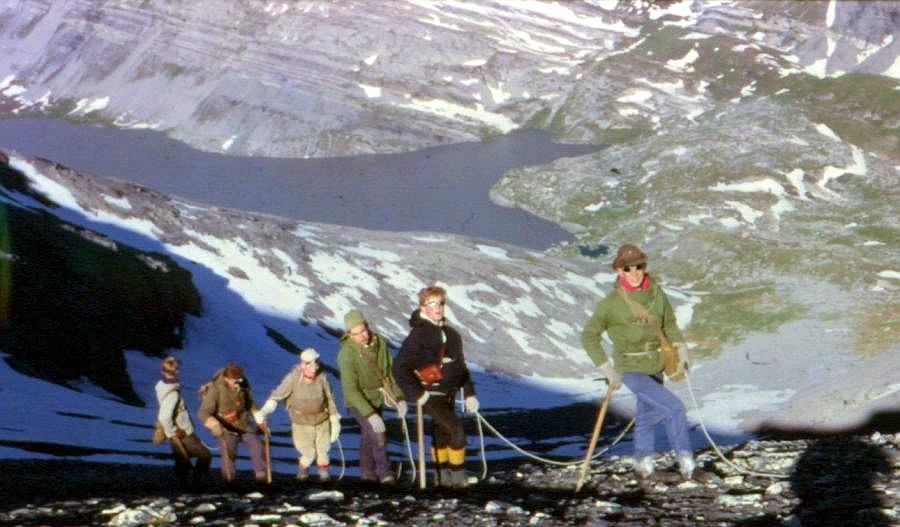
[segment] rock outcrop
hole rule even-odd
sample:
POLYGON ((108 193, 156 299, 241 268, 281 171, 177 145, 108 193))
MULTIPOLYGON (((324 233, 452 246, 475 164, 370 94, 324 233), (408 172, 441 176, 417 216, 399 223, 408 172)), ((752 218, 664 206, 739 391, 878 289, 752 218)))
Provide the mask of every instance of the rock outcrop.
POLYGON ((567 2, 563 3, 486 1, 476 3, 366 2, 140 2, 19 0, 0 7, 0 51, 6 59, 0 66, 0 109, 22 113, 55 114, 119 127, 152 127, 201 149, 247 155, 311 157, 402 151, 440 144, 481 139, 525 127, 551 129, 561 139, 575 142, 614 142, 687 120, 711 106, 698 97, 709 87, 710 100, 727 101, 747 90, 765 92, 769 80, 790 71, 826 76, 849 72, 896 76, 898 6, 891 2, 567 2), (643 80, 657 85, 666 101, 650 120, 633 114, 634 108, 621 102, 643 103, 634 91, 643 80))

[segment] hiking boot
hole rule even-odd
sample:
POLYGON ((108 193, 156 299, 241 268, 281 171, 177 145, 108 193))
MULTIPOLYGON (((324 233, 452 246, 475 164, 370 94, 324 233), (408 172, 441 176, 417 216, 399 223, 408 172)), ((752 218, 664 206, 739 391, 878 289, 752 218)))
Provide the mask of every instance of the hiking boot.
POLYGON ((447 487, 451 486, 451 473, 450 469, 446 468, 439 468, 437 475, 437 486, 447 487))
POLYGON ((297 481, 307 481, 309 478, 309 468, 302 465, 298 465, 298 471, 296 477, 297 481))
POLYGON ((638 476, 643 479, 650 478, 654 474, 655 468, 655 460, 650 456, 645 456, 640 458, 636 458, 634 461, 633 467, 638 476))
POLYGON ((389 474, 384 476, 378 481, 383 485, 389 485, 387 486, 393 485, 397 482, 393 475, 389 474))
POLYGON ((696 464, 693 455, 690 453, 682 453, 677 456, 679 471, 685 480, 691 480, 696 466, 696 464))
POLYGON ((328 482, 331 478, 329 473, 329 469, 328 465, 319 465, 318 470, 319 482, 328 482))
POLYGON ((468 479, 466 475, 465 469, 454 469, 450 470, 449 481, 449 486, 455 488, 464 488, 468 486, 468 479))

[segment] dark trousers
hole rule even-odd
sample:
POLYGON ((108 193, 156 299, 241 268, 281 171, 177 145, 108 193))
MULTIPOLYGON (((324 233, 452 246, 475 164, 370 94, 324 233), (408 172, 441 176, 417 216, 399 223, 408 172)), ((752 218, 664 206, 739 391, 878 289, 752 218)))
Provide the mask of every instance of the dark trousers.
POLYGON ((255 431, 240 433, 226 432, 219 438, 221 457, 221 471, 223 479, 227 482, 233 481, 236 475, 235 464, 238 443, 241 442, 246 446, 254 471, 254 476, 257 481, 265 481, 267 478, 267 473, 265 461, 262 450, 262 444, 255 431))
POLYGON ((211 464, 212 456, 209 450, 196 435, 192 434, 180 439, 174 439, 170 440, 175 466, 175 474, 180 487, 196 487, 201 483, 211 464), (180 441, 184 451, 179 447, 176 441, 180 441), (195 457, 196 463, 191 462, 195 457))
POLYGON ((455 449, 464 449, 466 445, 466 437, 462 420, 456 413, 452 396, 431 395, 423 407, 423 412, 428 414, 432 420, 431 432, 432 436, 432 444, 434 449, 448 448, 455 449))
MULTIPOLYGON (((360 476, 362 480, 368 480, 381 479, 391 474, 388 459, 386 444, 386 433, 375 433, 367 418, 362 416, 356 408, 348 408, 349 412, 357 422, 360 428, 360 437, 359 458, 360 476)), ((376 410, 380 416, 380 411, 376 410)))

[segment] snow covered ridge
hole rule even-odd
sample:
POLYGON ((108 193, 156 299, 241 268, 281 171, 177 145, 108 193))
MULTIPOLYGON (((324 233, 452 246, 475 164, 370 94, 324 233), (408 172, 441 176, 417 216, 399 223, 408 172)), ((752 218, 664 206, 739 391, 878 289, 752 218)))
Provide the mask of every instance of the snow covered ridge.
POLYGON ((616 139, 605 129, 658 129, 672 120, 692 121, 716 102, 754 98, 765 92, 772 80, 799 74, 827 79, 858 72, 900 79, 900 43, 896 2, 744 2, 683 0, 675 2, 556 2, 495 0, 464 2, 411 0, 371 4, 367 2, 219 2, 213 10, 208 2, 80 2, 58 6, 38 0, 27 0, 1 7, 0 45, 9 59, 0 65, 0 95, 15 114, 61 113, 70 118, 130 128, 154 128, 204 150, 239 154, 308 157, 403 151, 444 143, 477 140, 526 126, 551 129, 563 140, 600 143, 616 139), (628 94, 640 77, 652 81, 653 98, 639 103, 628 94), (650 120, 637 115, 642 109, 654 109, 650 120))
POLYGON ((516 376, 532 374, 539 365, 552 377, 577 375, 589 363, 579 344, 580 327, 607 283, 590 263, 554 258, 488 242, 434 234, 391 234, 296 222, 185 203, 132 185, 89 178, 13 154, 9 165, 27 175, 33 189, 64 208, 53 211, 68 221, 87 224, 114 237, 120 228, 130 233, 125 241, 139 248, 161 250, 190 265, 203 267, 213 279, 226 281, 225 288, 265 315, 291 320, 303 320, 341 329, 343 314, 353 307, 363 307, 375 328, 397 344, 408 332, 406 321, 416 304, 416 291, 434 281, 449 289, 449 316, 462 327, 468 344, 467 357, 479 367, 516 376))

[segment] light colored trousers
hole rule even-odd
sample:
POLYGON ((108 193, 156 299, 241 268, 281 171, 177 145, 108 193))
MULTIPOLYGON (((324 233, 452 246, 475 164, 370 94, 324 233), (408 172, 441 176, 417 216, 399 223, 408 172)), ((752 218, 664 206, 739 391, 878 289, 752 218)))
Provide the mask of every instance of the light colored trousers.
POLYGON ((308 469, 315 462, 320 466, 327 466, 330 462, 329 454, 330 446, 330 421, 326 420, 318 425, 304 425, 292 424, 292 439, 295 447, 300 454, 299 464, 308 469))

